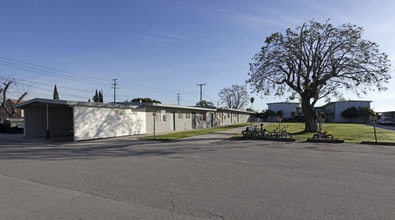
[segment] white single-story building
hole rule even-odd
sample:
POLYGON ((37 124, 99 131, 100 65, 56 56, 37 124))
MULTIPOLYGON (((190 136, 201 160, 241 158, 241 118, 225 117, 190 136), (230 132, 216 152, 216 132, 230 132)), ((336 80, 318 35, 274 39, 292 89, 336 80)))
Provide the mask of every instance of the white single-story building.
POLYGON ((24 109, 25 114, 24 123, 24 136, 29 137, 40 137, 69 136, 71 140, 77 141, 93 139, 114 137, 143 134, 148 134, 169 132, 214 127, 247 122, 253 113, 239 110, 178 106, 153 103, 104 103, 84 102, 60 100, 42 99, 36 98, 20 104, 16 107, 24 109))

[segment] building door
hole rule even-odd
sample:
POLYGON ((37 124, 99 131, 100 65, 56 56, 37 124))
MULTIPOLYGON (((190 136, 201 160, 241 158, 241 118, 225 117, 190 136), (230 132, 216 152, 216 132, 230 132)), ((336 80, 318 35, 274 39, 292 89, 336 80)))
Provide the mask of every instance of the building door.
POLYGON ((192 116, 191 119, 192 121, 191 120, 192 124, 192 129, 196 129, 196 112, 192 112, 192 116))
POLYGON ((174 118, 172 113, 170 111, 168 115, 169 115, 168 125, 169 123, 169 128, 170 130, 174 130, 173 118, 174 118))
POLYGON ((176 130, 176 118, 175 111, 173 111, 173 123, 172 121, 173 125, 173 130, 176 130))

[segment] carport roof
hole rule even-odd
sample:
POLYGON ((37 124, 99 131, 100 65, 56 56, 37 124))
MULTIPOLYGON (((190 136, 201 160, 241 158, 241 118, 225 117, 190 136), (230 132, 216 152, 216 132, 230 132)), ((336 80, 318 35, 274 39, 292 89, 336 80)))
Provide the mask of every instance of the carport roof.
POLYGON ((49 105, 52 107, 58 106, 61 107, 69 106, 68 107, 78 106, 93 107, 114 108, 136 108, 140 106, 135 104, 129 105, 122 103, 106 103, 88 102, 72 101, 62 100, 44 99, 40 98, 36 98, 24 102, 15 106, 18 108, 23 108, 21 109, 32 107, 39 107, 49 105))

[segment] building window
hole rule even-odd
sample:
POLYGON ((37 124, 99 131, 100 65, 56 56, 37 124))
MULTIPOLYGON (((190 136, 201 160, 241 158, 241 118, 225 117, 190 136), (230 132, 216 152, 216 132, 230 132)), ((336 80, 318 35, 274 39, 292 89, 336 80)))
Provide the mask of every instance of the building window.
POLYGON ((202 113, 201 115, 201 119, 204 121, 206 121, 206 113, 202 113))
POLYGON ((182 112, 178 112, 178 118, 181 119, 183 118, 183 113, 182 112))
POLYGON ((161 122, 166 122, 167 120, 166 114, 166 110, 161 110, 161 122))
POLYGON ((188 119, 190 119, 190 113, 188 112, 185 113, 185 118, 188 119))

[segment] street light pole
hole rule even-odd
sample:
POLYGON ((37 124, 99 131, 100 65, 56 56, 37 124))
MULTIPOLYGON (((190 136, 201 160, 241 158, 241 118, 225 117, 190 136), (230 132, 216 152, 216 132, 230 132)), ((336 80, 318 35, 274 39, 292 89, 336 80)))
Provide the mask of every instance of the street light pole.
POLYGON ((206 83, 202 84, 197 84, 197 86, 200 86, 200 103, 202 100, 202 86, 206 85, 206 83))

